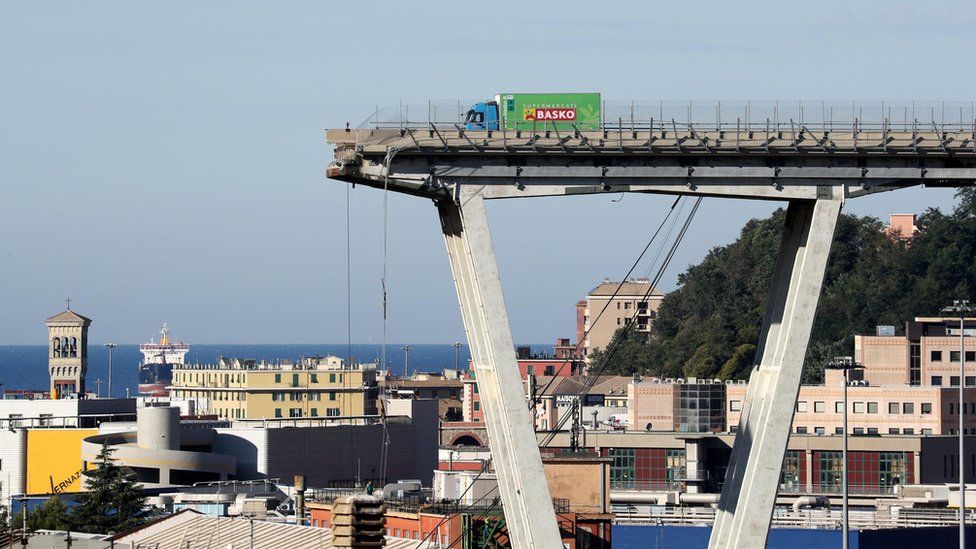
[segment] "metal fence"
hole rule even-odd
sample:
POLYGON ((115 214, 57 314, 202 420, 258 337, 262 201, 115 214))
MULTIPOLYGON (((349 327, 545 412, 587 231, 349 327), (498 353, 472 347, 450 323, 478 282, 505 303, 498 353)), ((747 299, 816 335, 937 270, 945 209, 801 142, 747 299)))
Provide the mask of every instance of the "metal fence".
MULTIPOLYGON (((605 131, 655 132, 684 131, 715 131, 824 132, 837 131, 972 132, 976 137, 976 102, 942 101, 673 101, 664 100, 606 101, 602 102, 600 130, 605 131)), ((471 105, 478 102, 470 100, 432 100, 424 104, 408 104, 401 102, 397 105, 375 109, 358 127, 364 129, 463 129, 465 116, 471 105)), ((518 125, 518 130, 538 132, 555 131, 552 122, 525 122, 518 125)))
MULTIPOLYGON (((903 528, 938 526, 951 526, 959 523, 959 511, 952 509, 903 508, 886 511, 851 510, 849 514, 850 526, 855 529, 870 529, 903 528)), ((710 525, 714 522, 716 511, 709 507, 612 505, 618 523, 683 524, 710 525)), ((778 507, 774 510, 772 522, 773 526, 790 527, 836 529, 841 527, 843 518, 841 509, 807 509, 795 510, 785 507, 778 507)), ((971 510, 966 513, 966 523, 976 524, 976 514, 971 510)))

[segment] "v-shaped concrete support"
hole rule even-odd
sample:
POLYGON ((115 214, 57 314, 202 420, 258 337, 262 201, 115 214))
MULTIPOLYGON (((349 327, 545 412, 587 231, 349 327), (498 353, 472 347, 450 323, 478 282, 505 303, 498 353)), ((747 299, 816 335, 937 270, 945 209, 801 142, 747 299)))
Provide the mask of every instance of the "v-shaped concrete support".
POLYGON ((438 203, 438 209, 472 358, 491 448, 491 453, 512 546, 517 549, 555 549, 562 546, 553 506, 522 384, 490 234, 484 200, 477 187, 462 187, 455 201, 443 200, 438 203))
POLYGON ((752 373, 709 545, 710 549, 757 549, 765 547, 807 349, 822 286, 835 227, 842 204, 840 188, 824 187, 824 195, 816 200, 796 200, 790 201, 757 351, 757 364, 752 373))

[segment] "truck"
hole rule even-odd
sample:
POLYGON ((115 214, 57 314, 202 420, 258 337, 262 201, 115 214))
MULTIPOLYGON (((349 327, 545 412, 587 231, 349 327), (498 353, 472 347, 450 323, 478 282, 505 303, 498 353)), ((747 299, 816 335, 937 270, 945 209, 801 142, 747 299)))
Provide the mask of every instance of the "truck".
POLYGON ((501 129, 513 131, 543 131, 553 129, 557 131, 596 131, 600 129, 601 119, 601 95, 597 93, 500 93, 495 96, 493 100, 476 103, 467 111, 464 122, 465 131, 496 131, 501 129))

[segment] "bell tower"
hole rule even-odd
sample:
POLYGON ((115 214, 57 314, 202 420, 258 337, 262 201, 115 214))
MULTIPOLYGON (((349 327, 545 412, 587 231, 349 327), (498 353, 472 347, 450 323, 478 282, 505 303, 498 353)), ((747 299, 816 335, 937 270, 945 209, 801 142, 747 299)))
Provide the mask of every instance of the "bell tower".
POLYGON ((70 310, 70 299, 66 310, 47 319, 46 324, 48 328, 50 390, 51 398, 70 398, 72 394, 77 394, 79 398, 84 398, 88 359, 87 355, 88 329, 92 320, 70 310))

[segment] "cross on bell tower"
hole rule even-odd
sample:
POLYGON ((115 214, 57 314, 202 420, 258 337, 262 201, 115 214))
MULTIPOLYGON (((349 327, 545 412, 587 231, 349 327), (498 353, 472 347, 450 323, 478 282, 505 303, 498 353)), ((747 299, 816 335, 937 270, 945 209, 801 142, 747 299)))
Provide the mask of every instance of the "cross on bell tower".
POLYGON ((87 345, 88 329, 92 320, 70 310, 70 299, 66 299, 67 310, 45 320, 49 333, 49 369, 51 398, 70 398, 73 394, 84 399, 85 391, 85 379, 87 372, 87 345))

